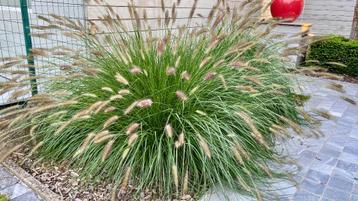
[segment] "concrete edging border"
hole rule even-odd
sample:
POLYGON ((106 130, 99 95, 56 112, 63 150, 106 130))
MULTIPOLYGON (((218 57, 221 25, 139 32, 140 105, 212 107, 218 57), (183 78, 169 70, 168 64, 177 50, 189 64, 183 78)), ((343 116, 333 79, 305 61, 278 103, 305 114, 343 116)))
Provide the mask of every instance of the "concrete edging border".
POLYGON ((2 164, 4 168, 5 168, 12 174, 35 192, 42 200, 47 201, 59 201, 63 200, 61 197, 52 191, 39 181, 14 162, 10 160, 5 160, 2 164))

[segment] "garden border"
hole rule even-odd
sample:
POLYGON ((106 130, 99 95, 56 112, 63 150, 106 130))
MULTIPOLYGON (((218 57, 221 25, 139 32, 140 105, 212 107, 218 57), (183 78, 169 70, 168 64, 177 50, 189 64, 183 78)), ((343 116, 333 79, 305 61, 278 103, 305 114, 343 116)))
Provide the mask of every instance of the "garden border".
POLYGON ((47 187, 19 166, 14 162, 10 160, 7 160, 2 163, 3 167, 7 170, 18 179, 21 181, 34 191, 39 197, 41 200, 48 201, 59 201, 63 200, 61 197, 52 191, 47 187))

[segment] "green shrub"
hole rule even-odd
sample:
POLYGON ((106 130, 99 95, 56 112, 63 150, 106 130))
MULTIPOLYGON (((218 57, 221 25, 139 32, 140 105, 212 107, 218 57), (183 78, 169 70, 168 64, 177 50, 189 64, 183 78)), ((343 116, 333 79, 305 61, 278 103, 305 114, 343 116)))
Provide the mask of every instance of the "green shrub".
POLYGON ((337 73, 349 75, 354 76, 358 76, 358 41, 354 40, 350 40, 340 36, 332 36, 327 38, 313 42, 310 46, 307 55, 307 60, 314 60, 319 61, 321 65, 327 67, 331 71, 337 73), (335 63, 340 63, 346 65, 344 66, 340 65, 335 63))
POLYGON ((10 201, 9 197, 7 195, 1 194, 0 195, 0 201, 10 201))
MULTIPOLYGON (((135 9, 130 11, 135 18, 132 26, 149 31, 141 32, 136 29, 133 33, 126 30, 119 20, 105 19, 99 27, 105 27, 110 33, 96 35, 97 29, 92 27, 89 34, 83 31, 82 25, 63 17, 41 18, 61 31, 66 29, 66 36, 70 35, 85 42, 88 51, 81 53, 63 48, 59 49, 53 48, 45 53, 36 50, 32 51, 42 55, 46 54, 66 61, 71 65, 62 65, 64 76, 48 77, 49 90, 29 99, 26 105, 7 109, 3 114, 2 124, 7 128, 5 139, 12 140, 19 130, 29 129, 29 140, 24 143, 37 141, 30 155, 36 152, 37 156, 43 160, 59 162, 68 161, 71 166, 80 169, 81 176, 89 181, 108 181, 126 187, 129 182, 135 186, 134 198, 146 189, 155 190, 158 198, 171 199, 187 194, 194 195, 196 199, 205 191, 215 186, 240 191, 245 191, 259 198, 264 194, 268 183, 263 183, 267 178, 280 176, 287 177, 287 172, 281 172, 276 167, 285 161, 275 149, 276 140, 291 136, 284 128, 288 126, 301 133, 299 124, 303 122, 289 75, 285 68, 287 64, 279 54, 280 49, 264 38, 269 32, 261 32, 256 21, 250 21, 261 6, 252 2, 245 5, 254 11, 241 17, 235 10, 229 13, 224 9, 213 8, 215 18, 202 27, 194 29, 181 28, 179 33, 173 33, 169 27, 171 22, 165 21, 166 26, 160 37, 155 38, 144 20, 139 20, 135 9), (74 29, 74 33, 68 35, 68 28, 74 29)), ((28 81, 28 77, 17 83, 28 81)), ((25 135, 18 137, 28 139, 25 135)))

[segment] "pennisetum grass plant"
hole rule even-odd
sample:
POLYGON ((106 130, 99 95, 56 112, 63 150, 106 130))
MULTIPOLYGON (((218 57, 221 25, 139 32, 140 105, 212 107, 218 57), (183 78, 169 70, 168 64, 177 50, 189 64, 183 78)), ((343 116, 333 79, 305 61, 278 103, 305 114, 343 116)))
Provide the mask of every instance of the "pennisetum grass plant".
MULTIPOLYGON (((231 8, 224 0, 218 0, 206 17, 196 12, 197 0, 193 1, 187 23, 183 26, 176 27, 178 9, 180 1, 174 2, 172 6, 166 6, 162 0, 162 16, 157 19, 159 31, 152 26, 145 11, 141 12, 131 3, 127 4, 131 19, 130 23, 120 17, 113 7, 99 0, 92 3, 101 5, 103 15, 100 20, 83 23, 58 15, 38 16, 46 25, 33 27, 41 32, 32 36, 47 38, 55 33, 81 40, 86 47, 84 51, 75 50, 62 46, 46 49, 32 49, 32 55, 54 58, 67 63, 62 65, 47 64, 46 68, 62 69, 60 75, 28 77, 23 71, 13 72, 19 76, 1 85, 1 93, 11 92, 12 98, 16 100, 31 89, 25 88, 32 79, 41 79, 44 86, 42 92, 27 99, 26 104, 13 106, 0 111, 1 144, 16 144, 1 160, 23 145, 34 147, 30 154, 48 161, 60 162, 67 161, 73 167, 81 169, 81 176, 89 182, 99 180, 114 184, 112 199, 117 201, 116 191, 131 184, 136 188, 133 199, 137 199, 143 189, 154 189, 158 199, 178 199, 186 195, 192 195, 195 199, 214 186, 251 194, 259 200, 268 195, 261 188, 267 179, 281 177, 288 178, 288 174, 271 167, 288 162, 275 148, 277 141, 291 137, 292 133, 285 132, 287 127, 292 127, 298 134, 302 133, 301 125, 306 122, 296 99, 285 56, 295 51, 272 41, 277 35, 270 33, 278 21, 258 21, 256 17, 265 7, 258 1, 247 1, 237 8, 231 8), (197 15, 204 23, 196 27, 189 26, 197 15)), ((30 66, 24 63, 24 57, 3 58, 2 70, 6 70, 15 65, 24 69, 30 66)), ((41 66, 31 66, 37 69, 41 66)))

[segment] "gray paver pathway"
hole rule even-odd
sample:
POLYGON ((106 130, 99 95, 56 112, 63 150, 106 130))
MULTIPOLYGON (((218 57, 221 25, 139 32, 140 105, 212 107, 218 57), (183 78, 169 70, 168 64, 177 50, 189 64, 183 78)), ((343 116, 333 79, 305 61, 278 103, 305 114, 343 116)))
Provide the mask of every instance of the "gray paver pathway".
MULTIPOLYGON (((354 84, 336 81, 307 77, 298 77, 297 79, 302 86, 301 89, 304 94, 312 96, 311 98, 304 106, 306 111, 320 110, 329 112, 333 117, 329 120, 322 118, 320 129, 324 136, 320 138, 309 138, 303 139, 297 137, 291 140, 283 147, 281 147, 282 151, 288 152, 292 157, 296 159, 302 168, 297 174, 295 178, 299 185, 295 186, 287 182, 276 183, 277 189, 284 188, 280 194, 282 200, 299 201, 358 201, 358 105, 354 105, 342 99, 341 96, 346 96, 354 100, 358 103, 358 84, 354 84), (340 83, 344 86, 345 93, 341 93, 328 88, 330 82, 340 83)), ((203 201, 221 201, 227 198, 231 201, 242 201, 255 200, 249 197, 229 192, 214 191, 212 194, 208 194, 201 199, 203 201)))
POLYGON ((6 171, 5 167, 0 166, 0 194, 4 194, 8 195, 11 200, 18 201, 39 201, 39 200, 36 194, 29 188, 12 175, 6 171))

